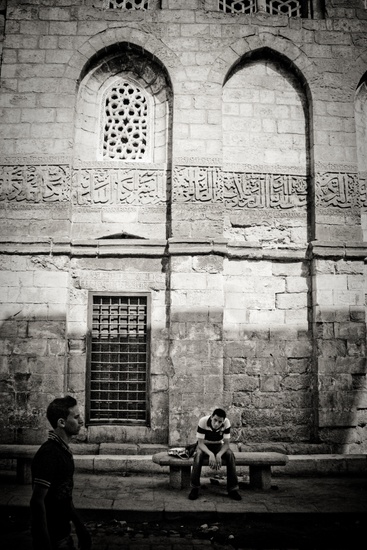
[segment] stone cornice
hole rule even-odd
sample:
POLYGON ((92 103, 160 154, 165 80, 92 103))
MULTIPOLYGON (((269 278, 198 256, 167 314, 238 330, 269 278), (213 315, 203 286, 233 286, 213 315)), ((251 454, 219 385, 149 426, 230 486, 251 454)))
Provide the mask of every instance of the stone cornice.
POLYGON ((331 258, 338 259, 352 259, 367 260, 367 242, 352 242, 314 241, 309 244, 309 257, 323 259, 331 258))
POLYGON ((45 254, 48 255, 64 255, 72 257, 95 257, 93 258, 106 257, 151 256, 165 256, 166 246, 166 240, 124 239, 106 239, 98 241, 94 240, 71 240, 65 241, 33 239, 0 239, 0 254, 23 255, 45 254))
POLYGON ((292 246, 264 247, 259 242, 233 241, 218 236, 213 238, 171 238, 167 241, 162 239, 151 240, 145 239, 130 239, 76 240, 62 239, 58 240, 30 238, 0 238, 0 254, 9 255, 63 255, 71 257, 92 257, 97 258, 106 257, 157 257, 183 255, 205 255, 214 254, 233 259, 244 259, 284 261, 299 261, 317 259, 351 259, 367 261, 367 242, 353 242, 313 241, 307 246, 292 246))

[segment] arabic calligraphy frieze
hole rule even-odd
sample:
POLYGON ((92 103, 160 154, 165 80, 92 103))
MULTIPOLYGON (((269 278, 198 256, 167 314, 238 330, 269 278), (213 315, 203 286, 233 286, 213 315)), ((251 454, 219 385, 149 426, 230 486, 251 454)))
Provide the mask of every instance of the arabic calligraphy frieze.
POLYGON ((360 200, 360 204, 361 208, 366 209, 367 207, 367 172, 362 172, 360 173, 359 174, 359 184, 360 200))
POLYGON ((0 165, 0 201, 5 201, 23 204, 28 203, 50 203, 65 202, 70 200, 70 165, 0 165))
POLYGON ((207 202, 214 203, 223 202, 223 195, 222 172, 219 167, 185 166, 175 166, 173 170, 172 183, 172 202, 207 202))
POLYGON ((340 210, 351 209, 355 208, 360 204, 364 197, 360 196, 360 188, 358 174, 354 173, 330 172, 319 172, 316 174, 315 189, 315 206, 328 209, 332 208, 340 210))
POLYGON ((228 172, 223 174, 224 194, 224 201, 227 208, 263 209, 268 208, 272 209, 289 210, 298 207, 306 207, 307 203, 308 192, 307 177, 299 175, 263 173, 244 173, 228 172))
POLYGON ((86 205, 108 204, 111 205, 153 205, 166 203, 166 176, 165 171, 161 170, 148 169, 126 169, 86 168, 74 170, 73 175, 73 203, 79 206, 86 205))
POLYGON ((251 209, 262 209, 266 208, 279 209, 293 209, 297 207, 305 207, 307 203, 307 177, 302 175, 286 174, 252 173, 229 171, 222 171, 219 167, 187 166, 175 166, 173 171, 172 184, 172 201, 178 203, 188 202, 193 203, 222 203, 226 208, 251 209))
MULTIPOLYGON (((72 202, 75 206, 161 206, 167 204, 171 172, 164 166, 100 166, 96 163, 71 167, 71 163, 51 159, 50 163, 31 164, 24 161, 12 164, 7 161, 0 162, 0 205, 57 204, 72 202)), ((307 207, 309 183, 307 175, 297 175, 293 170, 287 173, 265 170, 223 169, 219 166, 188 165, 175 165, 172 174, 172 202, 178 204, 219 205, 227 209, 253 211, 266 209, 297 212, 307 207)), ((329 170, 318 170, 315 179, 315 207, 330 212, 353 211, 360 207, 367 208, 367 176, 352 171, 329 170)))

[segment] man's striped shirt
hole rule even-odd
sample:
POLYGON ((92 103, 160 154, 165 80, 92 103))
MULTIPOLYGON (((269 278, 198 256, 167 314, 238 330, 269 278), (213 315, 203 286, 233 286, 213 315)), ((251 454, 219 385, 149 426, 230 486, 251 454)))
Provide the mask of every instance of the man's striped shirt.
POLYGON ((224 422, 221 427, 217 430, 213 430, 211 423, 211 415, 200 418, 197 429, 197 439, 205 440, 209 442, 218 443, 222 442, 224 440, 230 440, 230 422, 228 418, 225 418, 224 422))

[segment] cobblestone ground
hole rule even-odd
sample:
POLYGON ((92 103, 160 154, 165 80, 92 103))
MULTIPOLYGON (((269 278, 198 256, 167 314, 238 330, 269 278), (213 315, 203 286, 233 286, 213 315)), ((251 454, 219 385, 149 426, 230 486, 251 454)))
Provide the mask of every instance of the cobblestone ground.
MULTIPOLYGON (((156 523, 131 523, 114 519, 101 521, 89 521, 87 525, 93 537, 93 550, 202 550, 206 549, 221 550, 358 550, 361 546, 366 517, 360 515, 350 514, 338 515, 286 514, 261 519, 249 518, 245 515, 240 520, 231 519, 221 523, 202 523, 188 518, 156 523)), ((0 545, 1 550, 32 550, 28 518, 25 514, 8 516, 2 511, 0 545)))

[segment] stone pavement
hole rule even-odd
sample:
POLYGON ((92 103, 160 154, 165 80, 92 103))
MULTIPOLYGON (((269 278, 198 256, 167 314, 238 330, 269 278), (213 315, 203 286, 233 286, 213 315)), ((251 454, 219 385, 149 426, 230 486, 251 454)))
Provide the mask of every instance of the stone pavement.
MULTIPOLYGON (((183 548, 190 550, 207 546, 221 548, 270 548, 266 546, 255 546, 238 545, 238 531, 253 521, 252 533, 261 522, 270 522, 274 525, 282 517, 287 525, 292 517, 292 523, 303 520, 301 542, 307 534, 308 527, 312 522, 333 519, 334 525, 329 528, 335 532, 335 520, 339 529, 344 521, 352 521, 354 526, 351 531, 355 533, 367 517, 367 476, 351 476, 294 477, 286 476, 273 477, 272 489, 265 492, 249 488, 246 478, 240 481, 241 502, 236 502, 229 499, 226 493, 224 480, 204 477, 200 498, 196 501, 187 500, 187 492, 170 489, 166 475, 98 475, 77 473, 75 477, 74 501, 93 531, 96 545, 93 550, 137 550, 164 549, 179 550, 183 548), (137 528, 135 524, 150 525, 150 531, 145 533, 143 528, 137 528), (192 525, 191 531, 187 526, 192 525), (215 532, 218 536, 213 538, 215 532)), ((12 476, 0 476, 0 509, 3 522, 20 514, 27 518, 31 489, 29 485, 16 485, 12 476)), ((23 521, 23 528, 6 535, 2 525, 0 541, 2 550, 30 550, 30 535, 23 521)), ((314 542, 305 545, 275 546, 271 548, 303 548, 310 550, 317 547, 314 542)), ((353 550, 358 546, 338 546, 337 540, 330 549, 353 550)), ((283 540, 287 538, 287 528, 283 526, 283 540)), ((327 548, 324 541, 322 549, 327 548)))

